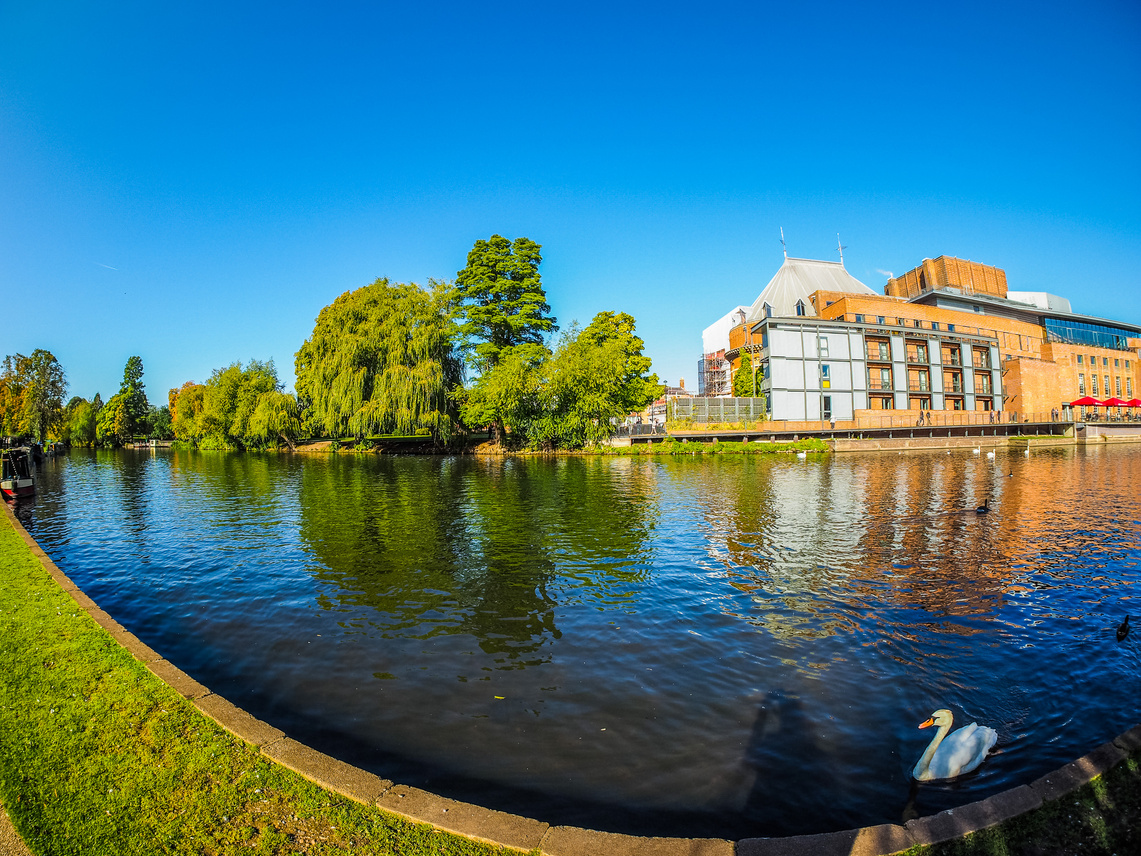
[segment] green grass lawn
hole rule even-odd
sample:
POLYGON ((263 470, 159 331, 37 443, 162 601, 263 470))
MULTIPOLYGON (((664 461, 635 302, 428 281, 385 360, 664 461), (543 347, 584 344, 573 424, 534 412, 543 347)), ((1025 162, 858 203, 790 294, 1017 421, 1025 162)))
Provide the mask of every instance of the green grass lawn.
POLYGON ((0 516, 0 797, 21 836, 36 854, 233 854, 444 854, 474 856, 504 851, 398 818, 328 792, 262 757, 257 750, 226 733, 133 659, 54 583, 4 515, 0 516))
MULTIPOLYGON (((397 854, 401 856, 475 856, 506 852, 393 816, 340 797, 263 758, 257 750, 226 733, 131 657, 54 583, 6 517, 0 516, 0 797, 20 834, 35 854, 128 856, 132 854, 397 854)), ((1137 754, 1070 797, 1002 825, 945 845, 911 851, 926 856, 1054 856, 1058 854, 1128 854, 1141 852, 1141 755, 1137 754)))

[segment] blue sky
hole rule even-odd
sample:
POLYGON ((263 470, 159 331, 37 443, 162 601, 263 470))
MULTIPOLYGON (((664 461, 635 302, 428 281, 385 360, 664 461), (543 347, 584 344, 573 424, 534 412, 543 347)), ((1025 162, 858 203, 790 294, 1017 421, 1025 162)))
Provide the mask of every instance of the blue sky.
POLYGON ((738 303, 750 303, 781 264, 780 227, 794 256, 835 260, 838 232, 849 271, 874 289, 926 258, 946 254, 1004 267, 1011 289, 1051 291, 1071 298, 1076 312, 1141 323, 1141 7, 1136 2, 900 4, 804 3, 611 4, 434 3, 33 3, 0 0, 0 293, 7 306, 0 355, 46 348, 61 360, 74 395, 114 394, 128 356, 141 355, 151 403, 165 403, 167 390, 236 361, 273 358, 287 387, 293 384, 293 359, 323 305, 383 275, 402 282, 454 278, 474 241, 497 233, 543 244, 543 283, 560 326, 608 310, 631 312, 661 378, 695 387, 702 330, 738 303))

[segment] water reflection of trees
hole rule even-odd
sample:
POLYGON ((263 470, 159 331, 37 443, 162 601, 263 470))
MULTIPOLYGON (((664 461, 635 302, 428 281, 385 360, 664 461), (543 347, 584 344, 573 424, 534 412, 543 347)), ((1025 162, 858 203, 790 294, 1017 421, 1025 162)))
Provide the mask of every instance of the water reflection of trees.
POLYGON ((497 669, 522 668, 549 660, 548 644, 559 637, 555 610, 580 571, 598 577, 597 556, 611 556, 602 587, 620 582, 647 537, 641 498, 634 499, 620 476, 578 460, 435 458, 353 458, 307 461, 300 479, 301 537, 318 561, 312 572, 327 585, 318 598, 322 607, 351 614, 345 625, 351 630, 369 627, 384 638, 425 640, 447 635, 469 634, 497 669))

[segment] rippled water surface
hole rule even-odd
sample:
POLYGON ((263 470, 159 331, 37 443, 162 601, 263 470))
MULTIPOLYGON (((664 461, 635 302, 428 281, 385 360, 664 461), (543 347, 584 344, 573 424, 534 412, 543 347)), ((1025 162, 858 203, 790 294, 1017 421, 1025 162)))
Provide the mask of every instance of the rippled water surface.
POLYGON ((1138 723, 1141 630, 1119 645, 1113 632, 1127 612, 1141 619, 1141 446, 1000 453, 995 461, 966 452, 809 458, 568 459, 378 458, 127 452, 75 453, 44 464, 37 499, 18 513, 56 563, 123 625, 202 682, 290 735, 397 781, 510 812, 622 832, 733 837, 821 832, 940 811, 1032 780, 1138 723), (998 730, 997 752, 976 773, 955 782, 913 786, 908 774, 932 734, 915 727, 939 706, 998 730), (991 514, 972 511, 989 498, 991 514))

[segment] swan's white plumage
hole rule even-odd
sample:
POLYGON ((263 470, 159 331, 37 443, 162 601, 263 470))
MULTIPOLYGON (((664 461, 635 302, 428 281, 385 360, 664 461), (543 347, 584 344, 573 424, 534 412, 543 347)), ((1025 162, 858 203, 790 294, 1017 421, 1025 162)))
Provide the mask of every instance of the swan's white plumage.
POLYGON ((994 729, 972 723, 948 734, 953 722, 953 715, 949 710, 940 709, 920 728, 934 723, 940 728, 913 770, 913 777, 920 781, 952 778, 971 772, 980 765, 997 740, 997 733, 994 729))

